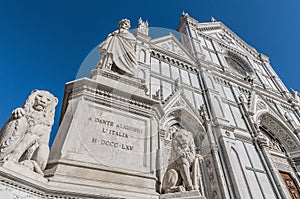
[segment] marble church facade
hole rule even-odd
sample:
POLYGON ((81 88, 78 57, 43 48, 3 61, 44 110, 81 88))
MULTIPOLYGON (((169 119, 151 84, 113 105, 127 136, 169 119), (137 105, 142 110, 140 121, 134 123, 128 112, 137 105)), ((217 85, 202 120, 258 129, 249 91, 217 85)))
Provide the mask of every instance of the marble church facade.
MULTIPOLYGON (((29 156, 20 154, 19 160, 1 151, 4 141, 0 141, 0 151, 3 155, 0 170, 0 196, 15 198, 131 198, 136 199, 147 198, 151 199, 184 198, 236 198, 247 199, 300 198, 300 174, 300 95, 295 91, 289 91, 272 68, 269 58, 246 43, 227 27, 213 18, 211 22, 201 23, 183 12, 177 31, 181 34, 180 39, 171 34, 152 39, 148 23, 140 19, 133 35, 127 32, 131 22, 125 20, 119 23, 119 30, 109 35, 105 43, 100 45, 101 60, 91 73, 91 77, 75 80, 66 84, 60 126, 50 152, 48 161, 44 169, 41 158, 34 159, 34 152, 29 156), (116 41, 116 46, 127 45, 119 55, 122 59, 116 61, 116 53, 120 53, 120 49, 108 48, 115 45, 116 41), (133 41, 134 54, 129 50, 133 41)), ((40 152, 41 145, 39 139, 32 144, 39 143, 34 150, 40 152)), ((21 110, 13 111, 15 115, 26 115, 26 106, 24 114, 21 110)), ((26 154, 30 153, 31 146, 26 149, 26 154)), ((3 131, 8 131, 6 126, 3 131)))

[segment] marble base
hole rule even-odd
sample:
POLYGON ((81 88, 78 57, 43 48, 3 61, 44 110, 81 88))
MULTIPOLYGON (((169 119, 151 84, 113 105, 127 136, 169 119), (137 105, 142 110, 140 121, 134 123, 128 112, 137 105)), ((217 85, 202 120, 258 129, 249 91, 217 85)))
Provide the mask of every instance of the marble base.
POLYGON ((4 162, 0 162, 1 170, 6 170, 3 172, 7 173, 11 173, 9 174, 15 175, 25 180, 31 181, 35 181, 46 184, 48 183, 48 179, 45 178, 41 175, 31 170, 27 167, 23 165, 10 161, 2 161, 4 162))
POLYGON ((201 196, 200 192, 198 191, 188 191, 184 192, 180 192, 174 193, 162 194, 160 197, 160 199, 206 199, 206 197, 205 196, 201 196))
POLYGON ((155 143, 158 139, 158 132, 152 129, 157 129, 158 123, 151 118, 158 118, 157 115, 161 113, 161 104, 145 95, 144 83, 138 79, 125 77, 108 71, 97 70, 92 75, 93 79, 84 78, 68 83, 66 86, 60 126, 53 144, 45 173, 45 177, 49 179, 49 185, 55 187, 60 187, 63 192, 77 192, 87 195, 91 198, 100 194, 113 198, 140 199, 159 199, 159 194, 156 189, 158 182, 155 171, 155 143))

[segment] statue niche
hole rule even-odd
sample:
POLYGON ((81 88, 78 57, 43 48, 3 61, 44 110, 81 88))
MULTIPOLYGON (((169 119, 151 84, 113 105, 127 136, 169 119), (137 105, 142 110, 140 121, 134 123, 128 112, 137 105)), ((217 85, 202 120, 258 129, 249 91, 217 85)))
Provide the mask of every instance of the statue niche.
POLYGON ((132 77, 137 77, 137 58, 135 50, 136 40, 135 36, 129 32, 130 27, 130 21, 127 19, 123 19, 119 22, 118 27, 119 29, 108 35, 107 39, 102 43, 100 44, 99 49, 100 55, 101 53, 101 58, 98 64, 97 68, 109 70, 116 72, 122 75, 126 75, 132 77))
POLYGON ((171 156, 169 162, 168 167, 163 179, 162 188, 162 193, 170 193, 197 190, 199 191, 201 178, 200 163, 201 155, 196 153, 195 149, 196 147, 194 141, 193 134, 185 129, 179 128, 174 133, 174 128, 172 128, 173 133, 172 137, 171 156))
POLYGON ((43 175, 42 169, 43 171, 47 164, 50 151, 48 144, 50 137, 51 128, 54 122, 55 108, 58 102, 57 98, 47 91, 33 90, 31 94, 26 101, 22 108, 18 108, 13 111, 10 118, 1 130, 0 135, 0 160, 5 161, 11 161, 11 162, 23 165, 40 174, 43 175))

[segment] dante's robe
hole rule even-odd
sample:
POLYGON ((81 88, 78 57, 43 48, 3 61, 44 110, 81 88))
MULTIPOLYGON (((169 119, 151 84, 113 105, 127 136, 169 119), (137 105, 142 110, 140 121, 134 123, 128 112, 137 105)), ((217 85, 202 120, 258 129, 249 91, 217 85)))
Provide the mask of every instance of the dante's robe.
POLYGON ((120 31, 118 30, 113 33, 109 35, 105 41, 99 46, 99 50, 107 53, 107 55, 111 56, 111 58, 113 62, 116 66, 117 68, 126 73, 133 76, 136 74, 137 64, 136 53, 134 48, 136 43, 136 39, 133 34, 132 34, 127 30, 122 30, 120 31))

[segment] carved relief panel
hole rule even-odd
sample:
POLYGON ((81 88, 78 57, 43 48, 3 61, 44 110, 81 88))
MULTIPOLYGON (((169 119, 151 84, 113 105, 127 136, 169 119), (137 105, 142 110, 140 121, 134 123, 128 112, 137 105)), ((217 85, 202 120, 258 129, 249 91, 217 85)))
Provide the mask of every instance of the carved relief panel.
POLYGON ((292 178, 290 174, 282 172, 280 172, 281 176, 283 179, 292 199, 298 199, 300 198, 300 194, 296 185, 296 184, 292 178))

